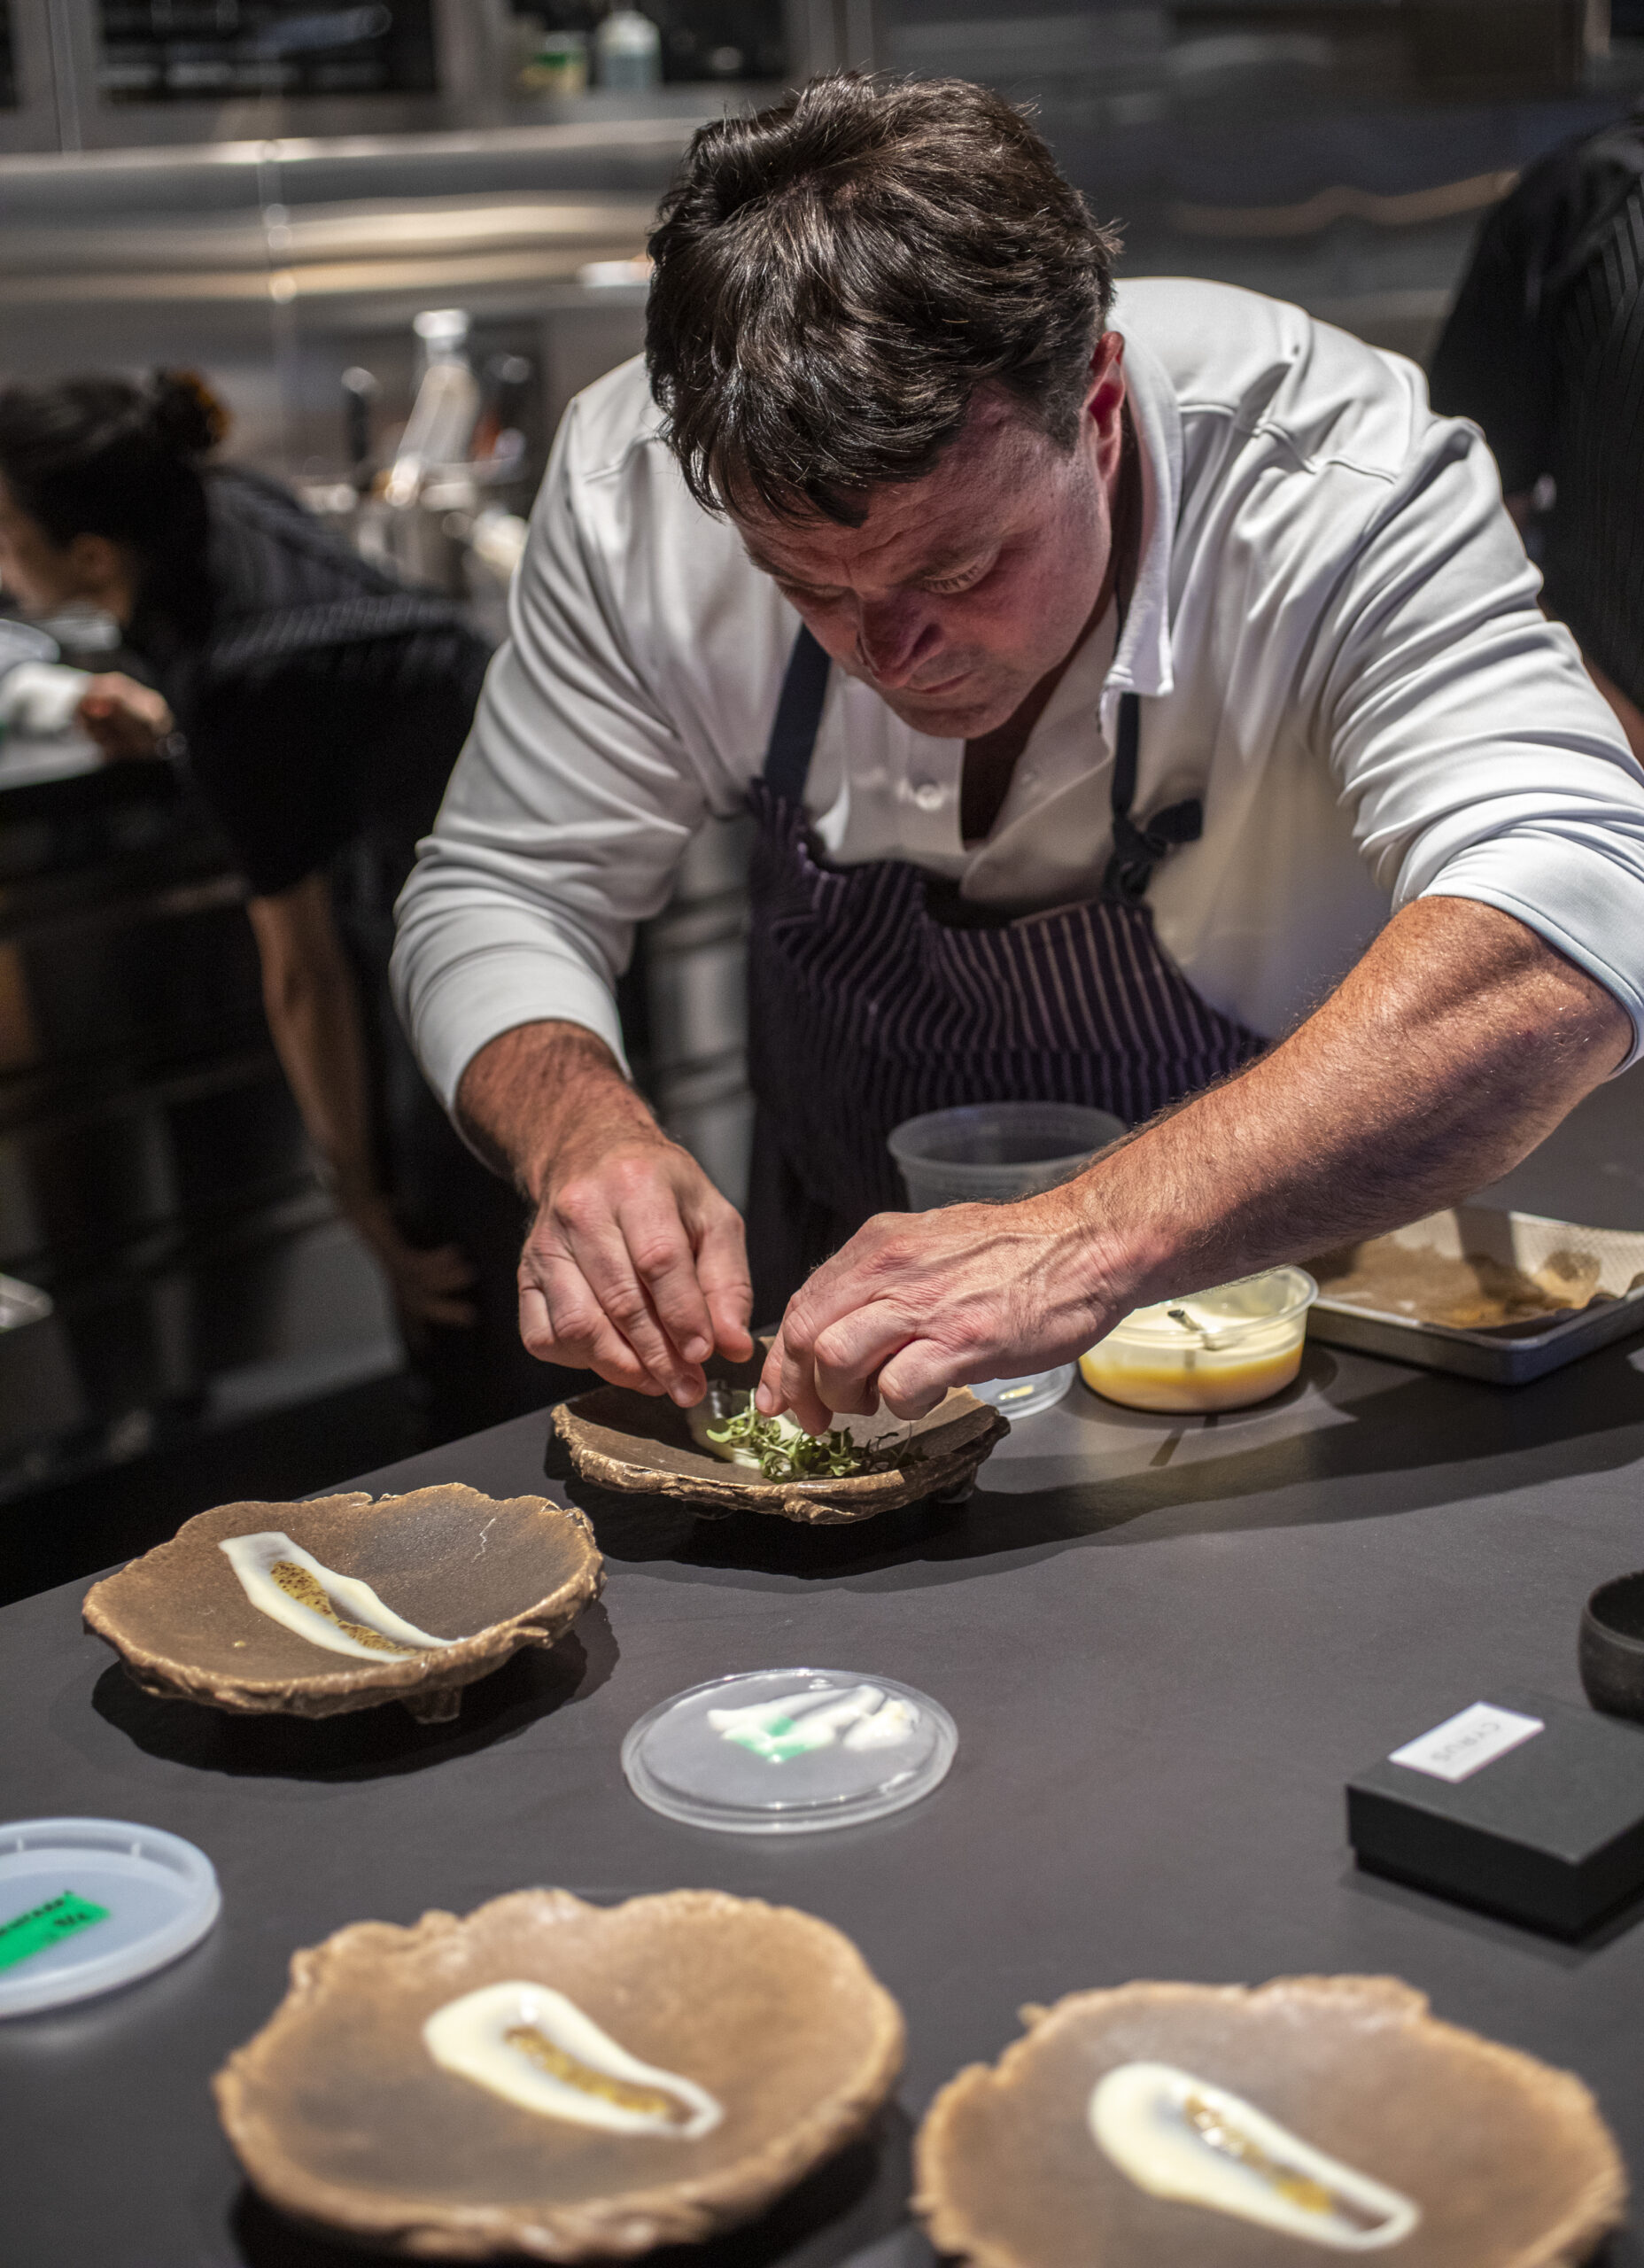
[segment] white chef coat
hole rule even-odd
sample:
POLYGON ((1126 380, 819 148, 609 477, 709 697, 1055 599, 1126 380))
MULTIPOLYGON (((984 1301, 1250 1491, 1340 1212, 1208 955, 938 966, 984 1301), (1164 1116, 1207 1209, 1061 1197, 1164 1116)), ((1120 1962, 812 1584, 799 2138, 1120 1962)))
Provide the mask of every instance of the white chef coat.
MULTIPOLYGON (((1030 737, 991 835, 968 849, 958 832, 963 742, 928 738, 899 721, 870 688, 834 671, 806 794, 818 836, 834 863, 898 858, 958 880, 965 896, 1040 908, 1096 896, 1108 851, 1112 752, 1121 693, 1143 695, 1136 812, 1199 794, 1205 829, 1158 869, 1148 895, 1163 948, 1206 1001, 1263 1035, 1282 1033, 1347 972, 1394 910, 1423 894, 1477 898, 1519 918, 1609 990, 1644 1032, 1644 779, 1565 632, 1538 611, 1539 579, 1502 509, 1494 464, 1475 427, 1432 416, 1419 370, 1284 304, 1221 284, 1159 278, 1126 284, 1114 308, 1144 470, 1144 514, 1138 576, 1115 650, 1112 620, 1081 649, 1030 737)), ((448 1102, 469 1059, 504 1029, 547 1017, 584 1024, 622 1053, 611 986, 630 952, 633 923, 660 910, 685 844, 706 815, 734 812, 761 764, 798 619, 725 524, 694 503, 663 440, 641 365, 630 363, 577 397, 558 434, 511 599, 510 623, 437 823, 400 901, 396 990, 426 1072, 448 1102)))

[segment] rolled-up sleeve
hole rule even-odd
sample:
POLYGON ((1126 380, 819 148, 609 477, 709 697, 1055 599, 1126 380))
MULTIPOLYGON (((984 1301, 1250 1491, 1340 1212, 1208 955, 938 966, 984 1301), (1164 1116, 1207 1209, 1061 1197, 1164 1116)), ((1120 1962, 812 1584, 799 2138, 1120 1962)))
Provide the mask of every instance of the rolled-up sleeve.
POLYGON ((1526 924, 1612 993, 1633 1021, 1632 1062, 1644 1038, 1644 777, 1566 630, 1540 614, 1538 578, 1500 505, 1496 472, 1472 428, 1434 422, 1429 448, 1399 485, 1338 586, 1320 631, 1312 688, 1360 850, 1396 909, 1421 896, 1462 897, 1493 905, 1526 924))
POLYGON ((427 1076, 449 1108, 466 1066, 490 1040, 527 1021, 563 1019, 593 1030, 624 1060, 613 987, 632 951, 633 927, 664 904, 678 860, 708 806, 704 782, 649 688, 644 643, 584 517, 585 481, 572 476, 578 448, 578 405, 572 404, 554 447, 510 602, 510 636, 492 664, 469 738, 459 759, 434 829, 399 899, 392 977, 396 1000, 427 1076))

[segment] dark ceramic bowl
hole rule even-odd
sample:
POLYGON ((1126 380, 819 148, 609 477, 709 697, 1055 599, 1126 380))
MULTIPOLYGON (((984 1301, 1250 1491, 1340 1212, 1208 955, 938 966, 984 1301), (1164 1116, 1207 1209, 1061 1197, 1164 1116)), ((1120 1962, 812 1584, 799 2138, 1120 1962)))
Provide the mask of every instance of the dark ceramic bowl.
POLYGON ((1614 1578, 1594 1590, 1584 1607, 1580 1626, 1578 1659, 1581 1680, 1590 1703, 1598 1710, 1644 1721, 1644 1571, 1614 1578))

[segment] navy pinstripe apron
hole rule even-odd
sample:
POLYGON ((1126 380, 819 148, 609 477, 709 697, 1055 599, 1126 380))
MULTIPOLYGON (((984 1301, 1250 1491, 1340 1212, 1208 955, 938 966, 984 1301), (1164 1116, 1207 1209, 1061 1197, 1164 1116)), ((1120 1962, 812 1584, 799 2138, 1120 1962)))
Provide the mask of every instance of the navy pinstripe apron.
POLYGON ((750 866, 749 1069, 757 1110, 748 1226, 758 1317, 776 1317, 809 1271, 874 1213, 907 1203, 885 1138, 903 1119, 952 1105, 994 1100, 1057 1100, 1095 1107, 1136 1123, 1249 1061, 1267 1043, 1203 1001, 1162 953, 1144 897, 1153 867, 1173 844, 1198 837, 1199 804, 1171 805, 1142 827, 1132 818, 1139 732, 1138 696, 1122 697, 1113 788, 1113 849, 1098 897, 1017 919, 996 916, 909 863, 887 859, 841 869, 824 865, 812 846, 803 799, 830 672, 826 651, 803 627, 789 661, 761 776, 748 787, 759 832, 750 866))

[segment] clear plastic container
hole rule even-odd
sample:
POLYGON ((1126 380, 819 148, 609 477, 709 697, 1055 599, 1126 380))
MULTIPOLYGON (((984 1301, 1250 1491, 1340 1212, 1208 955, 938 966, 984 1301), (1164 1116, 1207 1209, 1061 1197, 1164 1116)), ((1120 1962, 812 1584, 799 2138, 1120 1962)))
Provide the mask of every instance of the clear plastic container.
POLYGON ((1041 1102, 965 1105, 905 1120, 890 1132, 888 1145, 907 1185, 911 1210, 919 1211, 966 1200, 1009 1200, 1038 1193, 1074 1177, 1093 1153, 1126 1132, 1124 1122, 1109 1114, 1079 1106, 1041 1102))
MULTIPOLYGON (((1051 1102, 1002 1102, 958 1107, 907 1120, 892 1130, 888 1143, 909 1192, 911 1209, 919 1211, 965 1200, 1007 1201, 1040 1193, 1077 1176, 1091 1155, 1126 1132, 1123 1122, 1108 1113, 1080 1106, 1051 1102)), ((1059 1402, 1073 1381, 1074 1365, 1066 1364, 1028 1376, 983 1382, 970 1390, 1013 1420, 1037 1414, 1059 1402)))
POLYGON ((888 1677, 855 1672, 794 1668, 747 1673, 714 1680, 662 1702, 636 1722, 622 1744, 622 1766, 632 1790, 648 1806, 672 1819, 722 1831, 768 1835, 813 1831, 876 1820, 920 1799, 944 1778, 958 1746, 958 1733, 950 1714, 928 1696, 888 1677))
POLYGON ((181 1956, 209 1931, 221 1909, 219 1885, 210 1860, 196 1846, 168 1832, 128 1821, 65 1817, 0 1823, 0 2017, 26 2015, 97 1995, 144 1977, 181 1956))
POLYGON ((1270 1398, 1292 1382, 1299 1369, 1309 1307, 1318 1294, 1314 1280, 1301 1268, 1283 1265, 1233 1283, 1136 1309, 1080 1359, 1079 1369, 1087 1385, 1106 1399, 1132 1408, 1168 1412, 1206 1412, 1245 1407, 1270 1398))

